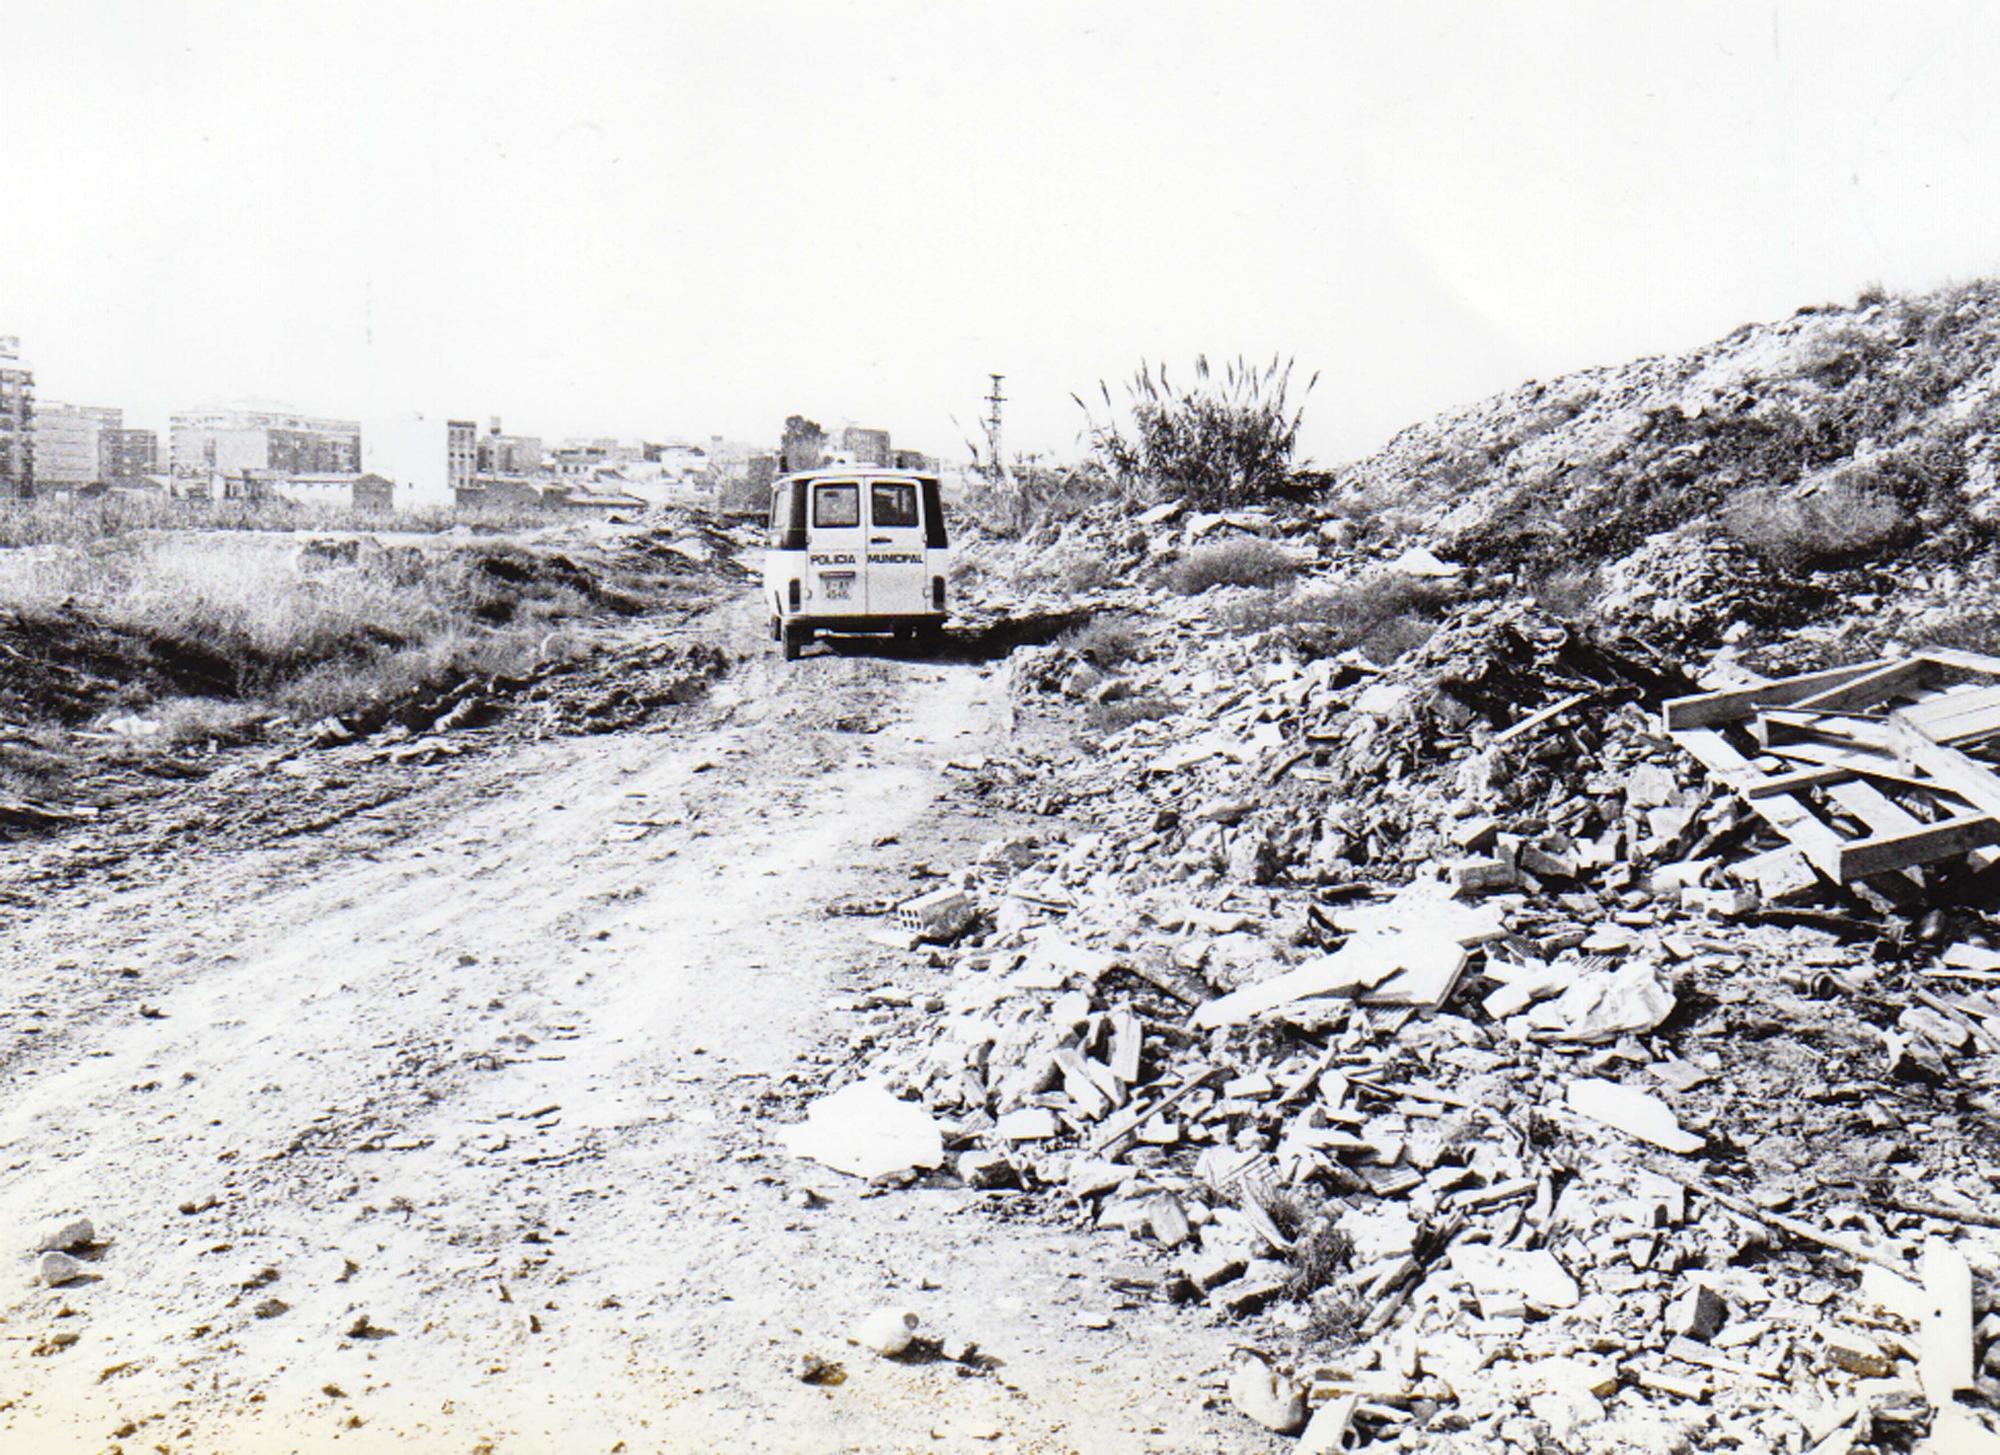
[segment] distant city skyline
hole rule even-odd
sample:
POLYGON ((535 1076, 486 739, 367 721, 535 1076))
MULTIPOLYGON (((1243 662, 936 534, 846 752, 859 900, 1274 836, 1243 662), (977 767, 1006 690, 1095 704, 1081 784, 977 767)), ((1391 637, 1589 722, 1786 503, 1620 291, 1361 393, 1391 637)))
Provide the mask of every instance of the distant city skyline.
POLYGON ((891 429, 949 460, 975 439, 989 370, 1008 375, 1010 447, 1073 456, 1084 419, 1071 400, 1152 361, 1283 353, 1320 376, 1301 442, 1322 463, 1363 454, 1399 427, 1532 378, 1699 345, 1745 322, 1852 297, 1867 282, 1918 290, 2000 267, 2000 198, 1988 181, 2000 134, 1988 78, 2000 68, 2000 21, 1972 4, 1690 3, 1668 6, 1274 3, 1228 14, 1186 3, 985 6, 636 3, 353 4, 321 9, 196 0, 85 3, 10 16, 10 84, 0 100, 0 329, 20 335, 49 398, 119 406, 135 424, 163 430, 172 411, 250 396, 334 416, 501 414, 544 436, 772 439, 788 413, 891 429), (300 56, 335 89, 308 94, 275 56, 300 56))

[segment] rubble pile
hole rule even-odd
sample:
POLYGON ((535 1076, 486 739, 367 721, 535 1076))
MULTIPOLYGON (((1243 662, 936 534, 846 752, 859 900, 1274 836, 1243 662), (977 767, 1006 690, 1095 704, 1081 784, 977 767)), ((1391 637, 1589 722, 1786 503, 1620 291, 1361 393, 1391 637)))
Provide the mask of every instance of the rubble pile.
POLYGON ((1841 1450, 2000 1439, 2000 956, 2000 919, 1828 883, 1667 736, 1656 708, 1689 681, 1637 641, 1605 641, 1520 604, 1473 600, 1396 662, 1290 653, 1283 635, 1203 630, 1203 611, 1130 588, 1118 601, 1147 611, 1140 642, 1113 663, 1074 643, 1016 653, 1012 670, 1026 711, 1156 700, 1159 714, 1097 725, 1073 756, 960 764, 972 792, 1050 816, 1047 834, 1004 838, 912 905, 884 937, 941 970, 931 1016, 875 1051, 868 1076, 934 1115, 953 1171, 970 1186, 1049 1201, 1135 1240, 1112 1280, 1130 1295, 1196 1303, 1257 1349, 1217 1396, 1316 1451, 1395 1441, 1424 1448, 1841 1450))

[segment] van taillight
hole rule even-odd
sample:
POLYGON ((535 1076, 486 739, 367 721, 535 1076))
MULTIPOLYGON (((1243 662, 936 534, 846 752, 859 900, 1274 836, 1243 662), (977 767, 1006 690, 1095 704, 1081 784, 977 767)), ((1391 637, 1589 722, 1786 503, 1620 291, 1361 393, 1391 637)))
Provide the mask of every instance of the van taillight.
POLYGON ((795 612, 801 607, 801 581, 794 577, 789 583, 788 594, 789 608, 795 612))
POLYGON ((945 608, 946 592, 946 582, 944 576, 933 577, 932 587, 933 609, 942 612, 945 608))

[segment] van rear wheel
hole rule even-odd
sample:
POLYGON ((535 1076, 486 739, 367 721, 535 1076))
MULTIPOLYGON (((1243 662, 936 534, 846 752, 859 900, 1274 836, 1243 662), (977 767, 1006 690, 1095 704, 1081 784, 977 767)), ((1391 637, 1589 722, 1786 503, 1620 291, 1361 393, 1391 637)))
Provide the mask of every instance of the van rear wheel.
POLYGON ((786 622, 781 627, 781 636, 784 660, 791 661, 798 659, 811 634, 809 630, 786 622))

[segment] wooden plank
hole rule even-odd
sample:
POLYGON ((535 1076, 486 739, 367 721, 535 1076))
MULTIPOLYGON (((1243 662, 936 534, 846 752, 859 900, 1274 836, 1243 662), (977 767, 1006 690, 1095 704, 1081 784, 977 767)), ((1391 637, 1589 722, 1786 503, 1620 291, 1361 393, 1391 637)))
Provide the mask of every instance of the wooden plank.
POLYGON ((1594 695, 1588 691, 1580 691, 1513 724, 1502 730, 1491 739, 1489 746, 1497 746, 1524 734, 1579 705, 1594 695))
POLYGON ((1852 770, 1842 766, 1822 764, 1756 778, 1746 783, 1729 785, 1742 797, 1750 800, 1795 792, 1855 777, 1852 770))
POLYGON ((2000 678, 2000 657, 1950 648, 1929 648, 1918 654, 1925 660, 1942 667, 2000 678))
POLYGON ((1670 699, 1662 707, 1662 726, 1668 732, 1699 729, 1738 720, 1761 707, 1787 705, 1893 665, 1895 659, 1879 659, 1859 664, 1737 688, 1670 699))
MULTIPOLYGON (((1855 776, 1939 794, 1949 792, 1946 786, 1913 770, 1908 764, 1888 753, 1859 749, 1848 749, 1825 743, 1798 742, 1777 745, 1771 748, 1772 754, 1788 760, 1808 763, 1842 771, 1855 776)), ((1771 775, 1763 781, 1773 781, 1785 775, 1771 775)))
POLYGON ((1842 746, 1881 749, 1886 748, 1886 723, 1856 715, 1838 714, 1797 713, 1782 708, 1759 712, 1753 723, 1754 735, 1761 744, 1771 748, 1780 742, 1800 738, 1817 739, 1842 746))
MULTIPOLYGON (((1871 784, 1860 780, 1852 780, 1826 788, 1825 793, 1828 800, 1866 825, 1870 834, 1861 844, 1884 844, 1925 827, 1925 822, 1898 805, 1871 784)), ((1919 870, 1905 864, 1894 864, 1887 867, 1900 871, 1919 888, 1924 884, 1919 870)), ((1850 855, 1860 844, 1849 844, 1843 850, 1842 863, 1847 865, 1850 855)))
POLYGON ((1935 668, 1926 658, 1919 656, 1898 661, 1842 684, 1826 689, 1791 705, 1797 710, 1833 710, 1871 707, 1891 697, 1918 687, 1935 668))
POLYGON ((1889 725, 1889 744, 1899 758, 1927 774, 1942 787, 1962 798, 1974 808, 1992 816, 2000 817, 2000 780, 1987 767, 1959 750, 1934 741, 1900 713, 1891 714, 1889 725))
POLYGON ((1838 854, 1838 865, 1842 883, 1876 874, 1959 856, 1971 849, 2000 840, 2000 821, 1982 812, 1975 811, 1933 824, 1926 824, 1898 833, 1881 834, 1844 844, 1838 854))
MULTIPOLYGON (((1845 840, 1818 819, 1797 797, 1785 793, 1748 800, 1751 807, 1769 824, 1797 848, 1824 875, 1839 883, 1840 852, 1845 840)), ((1715 728, 1704 728, 1670 731, 1670 737, 1720 781, 1732 787, 1760 776, 1753 764, 1740 753, 1715 728)))

